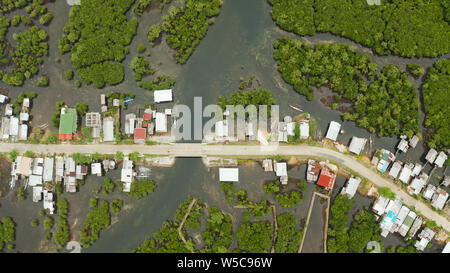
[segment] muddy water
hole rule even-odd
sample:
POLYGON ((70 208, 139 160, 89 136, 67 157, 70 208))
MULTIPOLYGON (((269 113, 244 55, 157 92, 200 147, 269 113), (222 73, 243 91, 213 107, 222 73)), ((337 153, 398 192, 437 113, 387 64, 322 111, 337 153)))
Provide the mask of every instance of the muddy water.
MULTIPOLYGON (((281 116, 298 114, 287 105, 294 105, 310 113, 318 122, 319 138, 325 134, 329 121, 340 120, 338 112, 322 105, 319 92, 310 103, 283 81, 274 61, 272 45, 275 40, 284 36, 314 43, 323 42, 335 42, 349 44, 373 56, 371 51, 358 45, 347 39, 328 34, 320 34, 301 38, 281 30, 273 23, 270 13, 270 5, 264 0, 225 0, 220 14, 185 66, 176 64, 172 59, 173 51, 163 42, 151 50, 145 37, 149 26, 159 21, 161 15, 156 8, 139 18, 138 34, 129 47, 130 52, 124 62, 125 70, 125 81, 119 85, 100 89, 90 86, 74 87, 74 80, 69 81, 64 78, 64 71, 71 68, 69 54, 61 55, 58 50, 58 42, 67 19, 69 8, 63 0, 47 4, 47 9, 56 16, 48 27, 44 27, 49 34, 49 56, 40 68, 41 72, 50 76, 49 88, 36 88, 36 76, 22 87, 10 87, 0 82, 0 87, 9 87, 9 95, 13 100, 22 91, 32 91, 38 94, 32 110, 32 126, 48 123, 53 131, 50 120, 55 108, 55 102, 62 100, 71 105, 81 101, 87 103, 91 111, 100 111, 99 94, 114 91, 122 92, 133 91, 137 98, 125 113, 131 112, 152 102, 152 93, 137 87, 129 65, 136 53, 138 44, 145 43, 151 51, 150 61, 159 73, 168 74, 175 78, 177 82, 174 88, 175 102, 192 106, 194 96, 202 96, 204 105, 215 103, 220 95, 226 96, 238 88, 240 76, 246 79, 253 73, 264 88, 270 89, 280 106, 281 116), (56 62, 56 58, 60 58, 62 62, 56 62)), ((137 201, 122 197, 129 209, 119 214, 120 221, 112 225, 88 251, 127 252, 133 249, 145 238, 157 230, 163 221, 172 217, 179 203, 190 195, 202 198, 210 205, 217 205, 231 213, 235 221, 233 227, 236 231, 241 212, 231 209, 213 175, 215 171, 209 173, 199 159, 178 159, 173 169, 156 168, 152 170, 152 176, 158 183, 159 187, 151 196, 137 201)), ((30 225, 31 218, 37 217, 41 204, 32 204, 31 197, 21 202, 9 201, 11 194, 1 200, 0 216, 11 215, 18 222, 17 249, 21 251, 39 251, 44 232, 42 226, 32 229, 30 225)), ((77 230, 83 222, 92 191, 101 184, 103 178, 89 178, 78 194, 68 195, 72 213, 68 222, 77 230)), ((274 178, 273 174, 263 173, 259 167, 241 167, 240 186, 248 191, 250 200, 258 201, 264 197, 272 201, 262 190, 261 183, 274 178)), ((346 133, 338 137, 340 141, 347 144, 352 136, 369 137, 370 133, 351 122, 344 122, 342 128, 346 133)), ((394 56, 374 56, 374 60, 382 66, 392 62, 402 68, 411 60, 394 56)), ((308 185, 307 193, 303 203, 292 210, 300 219, 306 216, 314 185, 308 185)), ((424 146, 421 142, 417 148, 410 150, 406 155, 400 154, 399 159, 414 162, 423 159, 424 146)), ((379 138, 373 135, 374 139, 373 149, 382 147, 393 150, 398 141, 397 137, 389 138, 379 138)), ((420 58, 412 60, 428 69, 437 59, 420 58)), ((290 176, 295 177, 298 171, 299 179, 304 179, 304 167, 288 171, 290 176)), ((435 170, 432 180, 435 184, 443 174, 443 170, 435 170)), ((356 206, 364 206, 372 201, 362 197, 361 201, 355 201, 356 206)), ((8 36, 10 41, 15 28, 11 28, 8 36)), ((416 87, 420 86, 420 80, 413 80, 416 87)), ((128 17, 134 16, 130 10, 128 17)), ((321 230, 317 227, 310 230, 321 230)), ((267 221, 272 217, 266 216, 267 221)))

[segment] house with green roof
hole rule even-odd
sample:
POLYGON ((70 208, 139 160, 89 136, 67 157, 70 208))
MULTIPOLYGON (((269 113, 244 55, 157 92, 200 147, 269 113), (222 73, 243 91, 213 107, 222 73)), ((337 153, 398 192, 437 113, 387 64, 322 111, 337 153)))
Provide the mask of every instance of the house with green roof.
POLYGON ((66 140, 72 140, 73 136, 76 132, 77 128, 77 114, 76 110, 77 109, 65 107, 61 109, 60 121, 58 138, 63 141, 66 140))

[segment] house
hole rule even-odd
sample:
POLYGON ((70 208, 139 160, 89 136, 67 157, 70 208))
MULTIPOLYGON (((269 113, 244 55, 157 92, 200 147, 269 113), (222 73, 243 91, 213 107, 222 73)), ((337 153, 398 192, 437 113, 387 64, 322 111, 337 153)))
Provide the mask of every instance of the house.
POLYGON ((310 159, 311 160, 308 160, 307 174, 306 175, 307 182, 314 183, 317 181, 321 168, 319 164, 315 161, 310 159))
POLYGON ((2 139, 6 140, 9 139, 10 135, 10 119, 7 117, 2 117, 2 139))
POLYGON ((216 138, 220 138, 227 137, 228 135, 228 125, 227 120, 220 120, 215 123, 215 134, 216 138))
POLYGON ((77 126, 77 113, 75 109, 71 108, 63 107, 61 110, 60 121, 58 138, 63 141, 67 140, 71 140, 73 139, 73 135, 76 134, 77 126))
POLYGON ((420 163, 416 163, 412 172, 411 176, 414 177, 418 175, 419 175, 423 168, 423 167, 420 163))
POLYGON ((152 117, 152 113, 151 109, 146 109, 145 111, 144 109, 143 120, 146 121, 151 121, 152 117))
POLYGON ((450 183, 450 176, 445 176, 445 177, 442 183, 442 186, 447 187, 449 187, 450 183))
POLYGON ((21 124, 19 127, 19 140, 27 140, 28 134, 28 126, 25 124, 21 124))
POLYGON ((105 94, 102 94, 100 95, 101 105, 105 105, 106 103, 106 98, 105 94))
POLYGON ((83 180, 84 178, 87 174, 87 169, 88 169, 87 165, 77 165, 76 168, 75 176, 77 180, 83 180))
POLYGON ((171 108, 167 108, 167 110, 166 108, 164 112, 166 116, 167 114, 168 116, 172 115, 172 109, 171 108))
POLYGON ((432 165, 435 160, 437 156, 437 151, 434 149, 430 149, 427 154, 425 158, 427 162, 428 161, 432 165))
POLYGON ((347 194, 349 198, 352 198, 355 194, 357 190, 359 185, 361 182, 361 178, 357 177, 351 177, 348 181, 346 186, 342 188, 341 194, 347 194))
POLYGON ((155 103, 170 102, 173 100, 172 89, 169 89, 165 90, 158 90, 154 91, 154 101, 155 103))
POLYGON ((397 147, 397 149, 403 152, 404 153, 406 153, 409 147, 408 143, 405 139, 401 139, 397 147))
POLYGON ((400 171, 402 167, 402 162, 401 162, 397 160, 397 161, 394 162, 389 172, 389 175, 392 179, 396 180, 400 171))
POLYGON ((407 184, 408 184, 409 180, 410 180, 412 171, 413 171, 414 165, 411 163, 407 163, 409 164, 405 164, 399 176, 399 180, 404 183, 407 184))
POLYGON ((300 139, 305 139, 309 138, 310 133, 309 120, 301 120, 300 123, 300 139))
POLYGON ((332 188, 334 184, 336 178, 336 174, 332 173, 327 167, 323 167, 320 174, 318 181, 318 185, 323 187, 328 190, 332 188))
POLYGON ((13 114, 13 105, 11 104, 6 104, 5 109, 5 116, 12 116, 13 114))
POLYGON ((428 228, 423 229, 421 233, 418 236, 420 240, 420 241, 418 240, 416 241, 415 246, 417 250, 423 251, 431 240, 433 239, 435 235, 435 231, 427 227, 428 228))
POLYGON ((30 175, 28 182, 28 186, 35 187, 33 186, 41 185, 42 183, 42 176, 38 175, 30 175))
POLYGON ((331 121, 329 128, 327 132, 326 137, 327 138, 333 141, 336 141, 341 128, 341 124, 338 123, 334 121, 331 121))
POLYGON ((124 156, 123 164, 121 172, 121 182, 123 182, 123 191, 126 192, 130 192, 131 190, 131 185, 133 182, 133 161, 129 160, 128 156, 126 156, 125 158, 124 156))
POLYGON ((19 119, 13 116, 11 116, 10 121, 10 133, 9 131, 10 136, 18 136, 19 134, 19 119))
POLYGON ((43 205, 44 209, 47 209, 49 214, 53 214, 54 212, 54 208, 53 193, 46 190, 44 190, 44 200, 43 205))
POLYGON ((408 215, 410 211, 409 207, 403 206, 400 210, 393 226, 392 226, 390 231, 391 233, 398 232, 401 226, 408 215))
POLYGON ((120 100, 118 99, 113 99, 113 107, 120 107, 120 100))
POLYGON ((144 144, 146 139, 146 129, 144 128, 135 128, 134 131, 134 143, 144 144))
POLYGON ((25 98, 23 99, 22 108, 23 108, 25 109, 30 107, 30 100, 29 98, 25 98))
POLYGON ((65 191, 68 192, 76 192, 76 163, 74 159, 70 157, 67 157, 65 161, 65 170, 64 181, 65 191))
POLYGON ((430 184, 429 183, 422 196, 422 197, 427 200, 431 200, 433 196, 437 190, 437 189, 434 185, 430 184))
POLYGON ((419 141, 419 137, 416 135, 414 135, 409 141, 409 145, 413 148, 415 148, 417 145, 419 141))
POLYGON ((382 216, 384 214, 385 210, 388 205, 390 201, 391 200, 387 198, 380 195, 374 203, 373 207, 372 208, 373 212, 375 212, 378 216, 382 216))
POLYGON ((434 163, 437 167, 442 168, 443 166, 443 165, 447 159, 448 158, 446 154, 445 153, 441 151, 437 157, 434 163))
POLYGON ((42 193, 43 191, 42 186, 34 186, 33 189, 33 194, 32 201, 34 202, 38 202, 42 200, 42 193))
POLYGON ((94 175, 100 176, 102 175, 101 164, 102 163, 91 163, 91 174, 94 175))
POLYGON ((294 130, 295 128, 295 124, 296 126, 295 122, 290 122, 286 123, 286 131, 288 136, 295 136, 294 130))
POLYGON ((287 163, 283 162, 277 162, 279 163, 275 163, 274 168, 277 177, 280 177, 280 182, 283 184, 287 184, 288 180, 287 167, 287 163))
POLYGON ((249 140, 256 140, 257 123, 255 122, 248 122, 246 128, 246 136, 250 137, 249 138, 249 140))
POLYGON ((85 119, 86 125, 86 127, 95 128, 100 128, 101 126, 101 114, 97 112, 88 112, 90 113, 86 113, 85 119))
POLYGON ((125 115, 125 134, 130 135, 134 133, 136 117, 136 115, 132 113, 125 115))
POLYGON ((43 175, 43 171, 44 159, 42 158, 35 158, 33 161, 33 165, 32 174, 41 176, 43 175))
POLYGON ((0 102, 1 104, 5 103, 8 99, 8 97, 4 95, 0 94, 0 102))
POLYGON ((377 170, 381 172, 382 173, 386 172, 391 162, 395 160, 395 155, 391 152, 387 150, 383 149, 380 150, 382 151, 377 152, 376 155, 379 159, 377 167, 377 170), (377 156, 378 152, 381 155, 377 156))
POLYGON ((106 105, 102 105, 104 106, 101 106, 101 113, 104 113, 108 111, 108 107, 106 105))
POLYGON ((402 203, 400 201, 394 200, 390 200, 384 212, 386 213, 381 222, 380 223, 380 227, 382 230, 381 236, 386 237, 390 232, 395 223, 399 213, 402 207, 402 203))
POLYGON ((25 121, 29 121, 29 114, 26 112, 22 112, 19 114, 19 118, 21 122, 25 121))
POLYGON ((20 161, 21 162, 20 167, 20 174, 23 176, 27 177, 31 175, 31 168, 32 158, 27 157, 23 156, 20 161))
POLYGON ((115 140, 114 135, 114 121, 112 117, 105 117, 103 120, 103 142, 112 142, 115 140))
POLYGON ((54 162, 54 158, 50 157, 46 157, 44 160, 43 173, 43 181, 45 182, 49 182, 53 181, 53 174, 54 162))
POLYGON ((407 188, 410 195, 419 195, 423 189, 426 184, 426 182, 428 179, 428 175, 424 173, 421 173, 423 174, 419 177, 415 177, 411 183, 407 188))
POLYGON ((61 184, 62 180, 63 182, 64 172, 64 158, 62 157, 56 157, 55 172, 55 177, 56 183, 61 184))
POLYGON ((219 168, 219 180, 222 182, 237 182, 239 181, 238 176, 239 178, 239 169, 237 168, 219 168))
POLYGON ((263 162, 263 167, 265 172, 269 172, 273 171, 273 164, 272 159, 264 159, 263 162))
POLYGON ((413 238, 422 225, 423 221, 421 217, 416 217, 412 226, 409 231, 409 237, 407 238, 413 238))
POLYGON ((165 114, 158 112, 157 112, 155 116, 156 132, 167 132, 167 117, 165 114))
POLYGON ((349 147, 349 151, 357 155, 360 155, 361 152, 364 148, 367 142, 367 140, 368 139, 364 138, 353 137, 349 147))
POLYGON ((450 242, 447 242, 444 248, 441 253, 450 253, 450 242))
POLYGON ((438 189, 434 194, 430 205, 439 210, 442 210, 444 207, 449 196, 449 194, 443 189, 438 189))
POLYGON ((399 234, 404 237, 408 234, 407 233, 411 227, 414 221, 417 216, 415 212, 414 211, 410 211, 407 216, 405 220, 403 222, 399 229, 399 234))

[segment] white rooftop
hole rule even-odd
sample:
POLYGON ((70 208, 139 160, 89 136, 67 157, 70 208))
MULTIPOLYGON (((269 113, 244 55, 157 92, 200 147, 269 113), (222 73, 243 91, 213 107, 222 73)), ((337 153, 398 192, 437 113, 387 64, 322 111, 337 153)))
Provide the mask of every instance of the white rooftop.
POLYGON ((307 139, 309 136, 309 121, 305 120, 300 122, 300 138, 303 139, 307 139))
POLYGON ((155 119, 155 128, 156 132, 167 132, 167 117, 165 114, 158 112, 156 112, 155 119))
POLYGON ((239 180, 239 169, 237 168, 220 168, 219 171, 219 180, 223 182, 238 182, 239 180))
POLYGON ((441 151, 436 159, 434 163, 440 168, 444 166, 443 165, 447 159, 447 155, 443 152, 441 151))
POLYGON ((340 132, 341 124, 338 123, 334 121, 331 121, 329 127, 328 132, 327 130, 326 138, 330 139, 331 140, 336 141, 339 133, 340 132))
POLYGON ((276 171, 276 176, 287 176, 287 163, 283 162, 278 162, 280 163, 276 163, 275 167, 276 171))
POLYGON ((341 193, 343 194, 347 194, 351 199, 354 196, 360 183, 361 183, 361 178, 357 177, 358 178, 352 177, 351 177, 347 183, 347 185, 343 188, 341 193))
POLYGON ((351 142, 350 144, 349 151, 358 155, 360 155, 361 151, 363 150, 366 143, 367 143, 367 139, 363 138, 355 137, 353 137, 351 142))
POLYGON ((169 102, 173 100, 172 93, 172 89, 169 89, 165 90, 158 90, 154 91, 154 102, 157 103, 165 102, 169 102))
POLYGON ((106 117, 108 118, 104 118, 103 123, 103 141, 106 142, 111 142, 115 140, 114 137, 114 122, 112 118, 110 117, 106 117))

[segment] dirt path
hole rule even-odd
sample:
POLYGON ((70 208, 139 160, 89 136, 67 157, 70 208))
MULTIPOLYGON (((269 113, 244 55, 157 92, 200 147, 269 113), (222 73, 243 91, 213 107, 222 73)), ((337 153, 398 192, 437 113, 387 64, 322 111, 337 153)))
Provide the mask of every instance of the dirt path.
MULTIPOLYGON (((183 219, 178 228, 178 233, 182 241, 186 244, 187 244, 187 242, 183 235, 181 231, 187 218, 189 215, 192 208, 195 204, 197 200, 198 199, 194 198, 193 199, 190 204, 189 203, 188 209, 183 219)), ((194 253, 193 249, 191 252, 194 253)))

